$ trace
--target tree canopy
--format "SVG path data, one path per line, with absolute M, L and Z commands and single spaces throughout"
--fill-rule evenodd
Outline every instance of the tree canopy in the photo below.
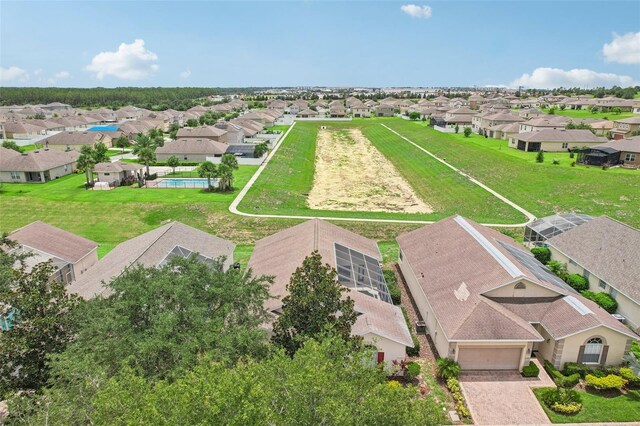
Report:
M 274 325 L 272 341 L 286 350 L 288 354 L 292 355 L 303 345 L 306 340 L 320 336 L 328 330 L 347 341 L 358 343 L 359 339 L 351 336 L 351 329 L 356 320 L 356 313 L 354 309 L 354 302 L 351 298 L 343 296 L 350 291 L 338 282 L 336 272 L 329 264 L 322 265 L 322 258 L 318 252 L 314 252 L 309 256 L 305 258 L 302 265 L 296 269 L 287 286 L 288 295 L 282 299 L 283 306 L 282 313 L 277 319 Z

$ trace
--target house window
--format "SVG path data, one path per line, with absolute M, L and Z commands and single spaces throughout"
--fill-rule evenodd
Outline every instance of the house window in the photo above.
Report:
M 109 176 L 111 174 L 109 173 L 104 173 L 105 176 Z
M 601 279 L 599 281 L 599 287 L 602 289 L 606 289 L 607 287 L 607 283 Z
M 520 282 L 516 284 L 514 288 L 516 289 L 520 289 L 522 290 L 526 289 L 526 284 L 521 282 Z
M 625 161 L 635 161 L 635 153 L 627 153 L 625 156 Z
M 584 352 L 581 359 L 581 363 L 599 363 L 599 362 L 603 347 L 603 343 L 601 338 L 596 337 L 588 340 L 584 348 Z
M 568 143 L 562 143 L 562 149 L 564 149 L 568 148 Z
M 610 296 L 614 299 L 616 299 L 618 292 L 614 288 L 610 288 L 610 293 L 609 291 Z
M 11 172 L 11 179 L 15 180 L 19 180 L 20 178 L 20 173 L 18 172 Z
M 185 160 L 188 160 L 188 157 L 186 156 L 185 155 L 183 159 Z
M 573 265 L 577 265 L 577 264 L 573 259 L 569 259 L 569 264 Z
M 590 272 L 589 271 L 585 269 L 583 275 L 587 280 L 589 280 L 590 274 Z

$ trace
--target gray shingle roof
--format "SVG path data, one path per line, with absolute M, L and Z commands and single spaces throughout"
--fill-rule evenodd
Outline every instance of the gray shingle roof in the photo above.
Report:
M 75 163 L 80 154 L 76 151 L 62 152 L 53 150 L 41 149 L 20 154 L 15 151 L 0 147 L 0 171 L 33 172 L 40 172 L 50 170 L 54 168 Z

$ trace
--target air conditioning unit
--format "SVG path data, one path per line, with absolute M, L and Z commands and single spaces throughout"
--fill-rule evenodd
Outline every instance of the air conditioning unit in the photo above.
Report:
M 425 334 L 427 333 L 427 329 L 426 322 L 424 321 L 416 321 L 415 327 L 416 331 L 416 333 L 420 333 Z
M 612 317 L 616 319 L 621 322 L 621 323 L 626 324 L 626 319 L 623 315 L 619 314 L 612 314 Z

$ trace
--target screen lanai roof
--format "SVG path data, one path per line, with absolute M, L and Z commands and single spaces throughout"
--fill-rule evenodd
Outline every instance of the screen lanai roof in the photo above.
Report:
M 567 213 L 561 213 L 541 218 L 528 225 L 528 227 L 544 237 L 549 238 L 562 233 L 577 226 L 587 222 L 593 219 L 593 217 L 585 214 Z
M 378 298 L 388 303 L 392 303 L 388 288 L 385 282 L 381 268 L 377 259 L 337 243 L 335 243 L 336 268 L 339 282 L 349 288 L 373 297 Z

